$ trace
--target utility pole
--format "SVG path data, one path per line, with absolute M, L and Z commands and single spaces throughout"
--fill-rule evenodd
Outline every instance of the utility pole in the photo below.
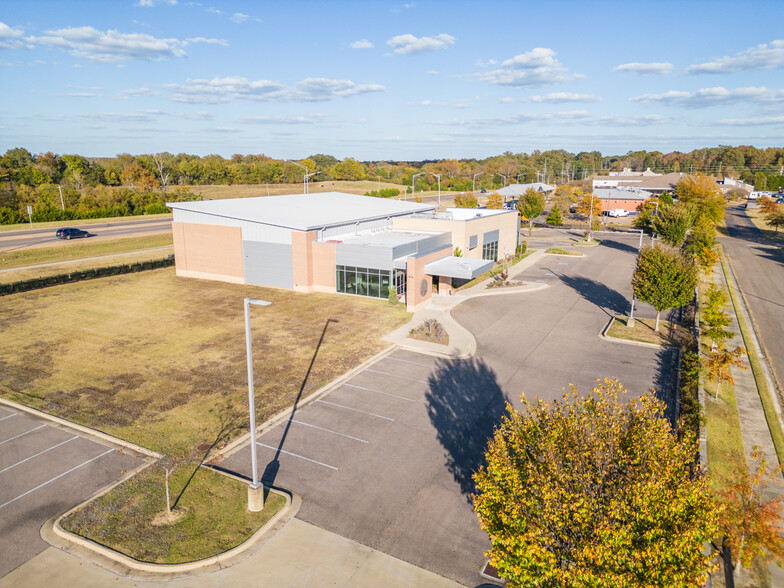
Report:
M 63 196 L 61 186 L 62 185 L 58 184 L 58 188 L 61 201 L 61 204 L 62 210 L 65 210 Z

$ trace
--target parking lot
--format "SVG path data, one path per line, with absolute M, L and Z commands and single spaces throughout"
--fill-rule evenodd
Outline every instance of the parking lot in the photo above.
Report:
M 48 547 L 39 534 L 40 527 L 50 518 L 63 513 L 85 500 L 102 487 L 120 478 L 126 470 L 134 469 L 142 463 L 138 457 L 91 440 L 71 430 L 5 407 L 0 407 L 0 554 L 0 578 Z
M 300 519 L 469 586 L 487 581 L 479 575 L 489 543 L 471 507 L 472 475 L 481 462 L 487 439 L 504 413 L 506 401 L 518 406 L 521 392 L 546 399 L 558 398 L 570 382 L 587 391 L 601 377 L 619 378 L 635 396 L 652 388 L 672 404 L 675 352 L 612 343 L 597 337 L 613 313 L 628 311 L 627 285 L 636 252 L 631 235 L 584 251 L 585 257 L 548 256 L 524 272 L 522 279 L 531 282 L 545 281 L 549 287 L 535 292 L 474 298 L 456 306 L 452 315 L 477 336 L 477 355 L 471 359 L 446 360 L 399 349 L 391 352 L 321 398 L 296 410 L 292 417 L 257 438 L 259 466 L 264 482 L 295 491 L 303 497 Z M 250 452 L 247 446 L 225 460 L 221 466 L 250 476 Z

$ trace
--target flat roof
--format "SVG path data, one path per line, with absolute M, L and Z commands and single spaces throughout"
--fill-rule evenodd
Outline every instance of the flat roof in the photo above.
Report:
M 493 260 L 448 256 L 429 263 L 425 264 L 425 272 L 432 275 L 463 279 L 472 279 L 491 269 L 494 265 Z
M 286 195 L 165 203 L 170 209 L 179 210 L 306 231 L 358 222 L 433 210 L 438 206 L 433 205 L 337 192 L 324 192 L 311 194 L 294 194 Z
M 338 241 L 343 244 L 352 245 L 374 246 L 379 247 L 391 248 L 409 243 L 416 242 L 435 235 L 444 234 L 437 232 L 411 231 L 385 230 L 384 231 L 374 232 L 361 235 L 353 235 L 343 238 L 339 236 L 333 237 L 328 241 Z

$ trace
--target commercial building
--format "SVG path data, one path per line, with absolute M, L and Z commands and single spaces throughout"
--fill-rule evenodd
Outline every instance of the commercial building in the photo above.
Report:
M 653 196 L 651 192 L 634 188 L 597 188 L 593 190 L 594 196 L 599 199 L 601 211 L 607 211 L 615 209 L 622 209 L 629 212 L 633 212 L 641 210 L 645 202 Z
M 454 285 L 473 278 L 490 269 L 498 258 L 515 252 L 519 232 L 519 218 L 516 212 L 478 209 L 449 209 L 445 212 L 436 212 L 437 206 L 333 192 L 190 202 L 166 203 L 172 209 L 176 271 L 178 276 L 217 280 L 289 289 L 304 292 L 335 292 L 386 299 L 392 286 L 410 309 L 427 302 L 434 292 L 449 292 Z

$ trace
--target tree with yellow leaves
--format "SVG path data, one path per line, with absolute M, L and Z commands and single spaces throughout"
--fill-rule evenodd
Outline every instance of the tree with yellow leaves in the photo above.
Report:
M 651 393 L 636 399 L 625 398 L 626 391 L 618 381 L 606 380 L 587 395 L 579 396 L 575 387 L 561 400 L 552 403 L 522 399 L 523 411 L 509 407 L 487 448 L 486 463 L 474 476 L 478 488 L 473 500 L 482 528 L 490 535 L 491 547 L 487 556 L 500 575 L 516 586 L 618 588 L 646 586 L 688 587 L 702 585 L 710 557 L 702 552 L 703 545 L 718 534 L 717 513 L 706 480 L 693 470 L 693 457 L 699 448 L 692 434 L 675 435 L 664 415 L 664 404 Z

